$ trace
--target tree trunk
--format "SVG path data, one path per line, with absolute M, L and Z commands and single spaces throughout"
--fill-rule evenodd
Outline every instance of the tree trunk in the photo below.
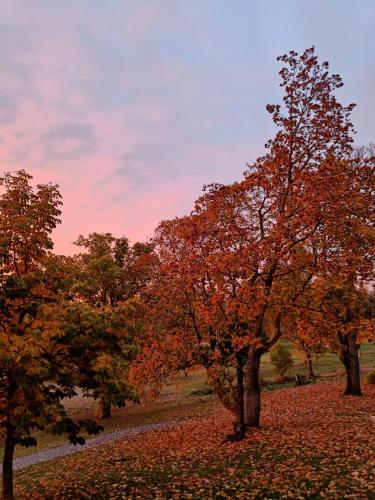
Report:
M 247 358 L 244 367 L 244 417 L 245 427 L 259 427 L 260 421 L 261 399 L 259 378 L 260 358 L 261 357 L 260 353 L 255 346 L 250 346 Z
M 306 353 L 306 359 L 308 371 L 307 372 L 307 380 L 312 380 L 315 376 L 313 369 L 312 356 L 309 352 L 307 355 Z
M 110 418 L 112 415 L 112 406 L 111 401 L 108 400 L 104 398 L 100 398 L 99 403 L 99 418 L 101 419 Z
M 16 444 L 15 430 L 14 426 L 8 423 L 6 429 L 6 436 L 4 445 L 3 466 L 2 489 L 2 498 L 5 500 L 14 500 L 13 489 L 13 461 L 14 451 Z
M 359 352 L 359 346 L 356 342 L 357 338 L 356 334 L 345 334 L 339 333 L 338 338 L 339 338 L 341 353 L 341 360 L 345 367 L 346 371 L 347 383 L 344 395 L 354 395 L 361 396 L 360 375 Z
M 244 374 L 242 365 L 238 364 L 237 367 L 237 395 L 236 399 L 238 411 L 236 418 L 236 422 L 234 426 L 234 432 L 239 438 L 243 438 L 245 433 L 244 416 Z

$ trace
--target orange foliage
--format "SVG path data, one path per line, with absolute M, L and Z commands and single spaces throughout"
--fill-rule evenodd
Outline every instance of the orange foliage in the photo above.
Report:
M 333 94 L 342 84 L 340 76 L 328 72 L 328 63 L 319 64 L 312 48 L 299 55 L 293 51 L 279 59 L 284 63 L 280 76 L 285 93 L 283 107 L 276 105 L 266 106 L 279 130 L 274 138 L 267 143 L 268 152 L 249 167 L 243 180 L 228 186 L 212 185 L 207 187 L 191 215 L 162 222 L 157 229 L 155 242 L 160 261 L 160 274 L 153 289 L 154 299 L 151 308 L 153 313 L 147 354 L 143 360 L 153 371 L 157 369 L 152 360 L 154 354 L 165 371 L 173 360 L 178 364 L 197 360 L 213 373 L 212 366 L 220 367 L 219 386 L 224 371 L 230 379 L 231 369 L 237 369 L 238 404 L 236 408 L 245 407 L 245 424 L 256 425 L 259 420 L 260 402 L 258 375 L 260 358 L 282 335 L 288 317 L 308 285 L 320 274 L 355 275 L 357 279 L 367 279 L 372 275 L 374 234 L 371 224 L 374 202 L 372 163 L 352 156 L 352 127 L 350 115 L 354 105 L 342 106 Z M 171 356 L 172 346 L 178 347 L 177 355 Z M 191 359 L 185 354 L 188 347 L 192 350 Z M 256 406 L 253 416 L 246 416 L 247 409 L 251 413 Z

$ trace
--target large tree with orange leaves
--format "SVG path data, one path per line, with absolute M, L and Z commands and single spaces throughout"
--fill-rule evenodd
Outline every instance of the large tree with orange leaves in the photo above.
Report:
M 346 374 L 346 382 L 345 395 L 361 395 L 360 367 L 359 350 L 362 343 L 375 339 L 375 323 L 373 305 L 374 298 L 368 289 L 354 285 L 352 280 L 343 281 L 332 279 L 318 279 L 314 281 L 304 295 L 300 297 L 296 315 L 296 327 L 294 333 L 294 338 L 301 342 L 311 350 L 315 349 L 323 344 L 327 345 L 330 349 L 338 354 L 345 368 Z
M 235 409 L 240 434 L 246 426 L 258 426 L 260 414 L 259 366 L 261 357 L 283 334 L 283 322 L 313 279 L 320 273 L 354 274 L 356 279 L 369 277 L 372 272 L 370 217 L 367 207 L 371 196 L 369 188 L 373 178 L 370 170 L 360 162 L 352 161 L 352 127 L 350 115 L 354 105 L 343 106 L 336 98 L 335 91 L 343 85 L 340 76 L 329 73 L 327 62 L 319 63 L 312 47 L 299 55 L 293 51 L 279 59 L 284 65 L 280 73 L 284 94 L 283 105 L 266 106 L 278 128 L 275 138 L 265 144 L 269 152 L 248 167 L 244 180 L 229 186 L 211 185 L 197 202 L 191 216 L 162 223 L 157 230 L 156 242 L 166 289 L 160 290 L 160 318 L 169 317 L 175 327 L 158 329 L 162 336 L 172 332 L 181 339 L 180 346 L 193 345 L 192 358 L 199 360 L 213 371 L 214 367 L 230 367 L 236 372 Z

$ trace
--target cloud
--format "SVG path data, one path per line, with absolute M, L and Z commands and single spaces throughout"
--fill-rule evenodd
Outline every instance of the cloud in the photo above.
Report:
M 348 84 L 344 89 L 344 99 L 358 101 L 360 111 L 355 111 L 359 142 L 374 136 L 375 127 L 369 107 L 374 72 L 369 60 L 375 47 L 369 42 L 374 15 L 372 0 L 364 0 L 353 17 L 351 3 L 334 1 L 329 9 L 323 0 L 317 0 L 313 8 L 296 1 L 251 3 L 240 0 L 234 9 L 231 3 L 209 0 L 202 2 L 186 2 L 171 0 L 147 2 L 86 0 L 58 2 L 39 0 L 31 4 L 25 0 L 5 0 L 0 5 L 0 170 L 26 169 L 40 182 L 58 182 L 63 196 L 63 223 L 56 231 L 56 250 L 60 252 L 77 251 L 70 244 L 80 232 L 105 231 L 127 235 L 133 240 L 149 237 L 160 220 L 190 211 L 203 185 L 212 182 L 230 182 L 240 177 L 246 163 L 262 153 L 264 144 L 275 130 L 264 108 L 266 103 L 280 101 L 276 56 L 292 48 L 302 49 L 321 39 L 318 54 L 333 61 Z M 350 25 L 354 38 L 346 37 L 340 27 Z M 339 23 L 334 22 L 335 10 L 339 10 Z M 328 10 L 325 16 L 319 15 L 322 7 Z
M 82 156 L 93 152 L 95 143 L 97 140 L 95 137 L 92 125 L 88 125 L 70 122 L 63 125 L 53 127 L 41 136 L 41 141 L 44 147 L 44 152 L 47 160 L 74 159 L 78 160 Z
M 14 96 L 9 96 L 3 93 L 0 97 L 0 124 L 7 124 L 13 122 L 16 116 L 17 112 L 17 102 Z

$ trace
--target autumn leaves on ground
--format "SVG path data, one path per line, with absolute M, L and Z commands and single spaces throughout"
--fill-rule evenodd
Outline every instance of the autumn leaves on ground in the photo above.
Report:
M 350 498 L 357 499 L 374 498 L 375 464 L 375 424 L 369 416 L 375 412 L 375 385 L 366 385 L 363 397 L 342 397 L 343 383 L 321 383 L 302 387 L 284 389 L 264 394 L 261 429 L 251 432 L 240 442 L 225 442 L 225 437 L 231 430 L 231 418 L 228 412 L 219 407 L 206 413 L 204 405 L 197 409 L 197 415 L 178 425 L 140 435 L 56 461 L 48 465 L 42 464 L 32 467 L 27 473 L 27 481 L 19 474 L 20 483 L 26 484 L 17 488 L 20 497 L 77 499 L 136 498 L 311 498 Z
M 26 498 L 295 498 L 374 499 L 375 374 L 373 352 L 375 333 L 375 202 L 375 145 L 354 147 L 353 104 L 341 105 L 336 95 L 343 84 L 340 75 L 330 73 L 328 62 L 319 62 L 313 46 L 300 54 L 293 50 L 277 59 L 282 66 L 279 74 L 284 95 L 282 103 L 266 106 L 278 131 L 266 144 L 265 154 L 249 164 L 241 180 L 229 185 L 212 184 L 205 187 L 189 215 L 160 222 L 151 241 L 130 244 L 126 237 L 94 232 L 75 240 L 81 251 L 75 256 L 54 255 L 52 233 L 60 220 L 62 200 L 58 185 L 33 185 L 33 177 L 23 170 L 0 175 L 0 425 L 3 456 L 2 489 L 3 499 Z M 160 396 L 169 379 L 202 370 L 205 387 L 184 401 L 184 407 L 154 407 L 154 421 L 164 422 L 167 426 L 18 471 L 14 482 L 13 463 L 20 447 L 55 446 L 62 437 L 79 446 L 91 435 L 110 430 L 119 415 L 115 410 Z M 79 402 L 83 397 L 97 403 L 97 416 L 67 402 Z M 329 378 L 318 364 L 333 358 L 337 377 Z M 271 361 L 275 369 L 272 381 L 264 366 Z M 292 376 L 293 356 L 303 360 Z M 139 406 L 138 423 L 145 421 L 144 406 Z M 123 410 L 121 419 L 132 414 Z

